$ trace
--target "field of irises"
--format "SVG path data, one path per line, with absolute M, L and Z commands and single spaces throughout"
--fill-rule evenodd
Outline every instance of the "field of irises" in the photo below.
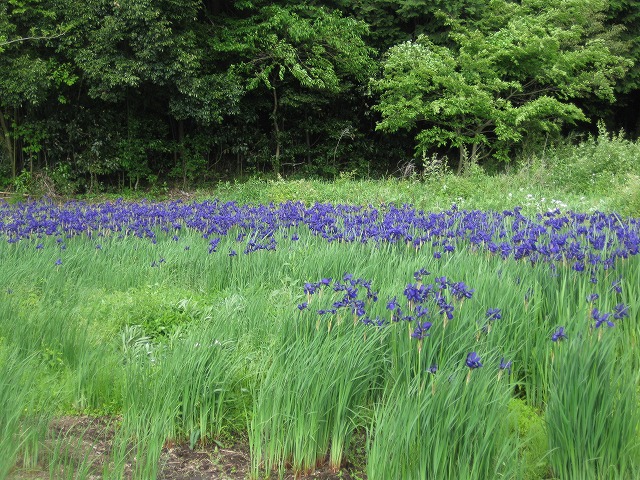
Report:
M 195 449 L 212 449 L 241 438 L 249 447 L 251 478 L 308 473 L 323 465 L 337 472 L 356 459 L 362 462 L 358 475 L 373 479 L 624 479 L 640 477 L 639 387 L 640 220 L 611 214 L 555 210 L 530 216 L 518 208 L 502 211 L 471 211 L 454 206 L 439 212 L 420 211 L 408 205 L 361 206 L 286 202 L 266 205 L 213 201 L 66 203 L 39 201 L 0 205 L 0 479 L 44 465 L 51 478 L 158 478 L 161 452 L 170 443 L 183 442 Z M 59 416 L 80 414 L 113 419 L 116 431 L 106 460 L 98 464 L 51 437 L 49 424 Z

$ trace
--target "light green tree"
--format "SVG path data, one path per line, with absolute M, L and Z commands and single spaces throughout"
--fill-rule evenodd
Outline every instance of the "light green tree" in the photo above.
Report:
M 446 47 L 437 45 L 424 36 L 391 48 L 383 62 L 382 76 L 371 83 L 381 97 L 375 108 L 383 118 L 377 125 L 378 130 L 389 132 L 407 129 L 415 132 L 416 152 L 422 153 L 436 147 L 456 148 L 459 152 L 458 171 L 464 169 L 465 161 L 476 162 L 489 155 L 506 162 L 512 147 L 529 135 L 541 132 L 558 131 L 562 125 L 587 120 L 576 101 L 581 98 L 594 95 L 612 102 L 615 83 L 630 65 L 630 61 L 615 53 L 610 46 L 620 30 L 605 30 L 602 21 L 606 2 L 587 0 L 526 0 L 518 2 L 491 0 L 480 18 L 448 19 L 450 30 Z

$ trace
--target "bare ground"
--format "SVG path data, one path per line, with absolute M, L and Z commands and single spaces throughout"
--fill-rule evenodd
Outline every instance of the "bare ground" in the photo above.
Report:
M 9 476 L 9 480 L 26 480 L 68 478 L 77 478 L 75 474 L 69 469 L 60 468 L 51 473 L 46 459 L 55 454 L 59 458 L 65 458 L 68 463 L 77 467 L 81 464 L 84 474 L 79 477 L 95 480 L 102 479 L 104 468 L 109 466 L 109 457 L 113 444 L 117 419 L 104 417 L 75 416 L 57 418 L 50 426 L 50 438 L 40 454 L 36 465 L 28 466 L 18 464 Z M 250 466 L 249 448 L 246 440 L 241 439 L 232 445 L 224 445 L 196 446 L 192 451 L 186 443 L 168 443 L 164 445 L 160 459 L 158 480 L 244 480 L 249 478 Z M 330 480 L 357 480 L 366 478 L 363 472 L 352 465 L 346 465 L 341 471 L 335 473 L 325 465 L 305 475 L 295 475 L 290 471 L 279 474 L 275 471 L 269 478 L 275 478 L 307 480 L 315 479 Z M 133 460 L 129 460 L 124 467 L 124 479 L 132 478 Z

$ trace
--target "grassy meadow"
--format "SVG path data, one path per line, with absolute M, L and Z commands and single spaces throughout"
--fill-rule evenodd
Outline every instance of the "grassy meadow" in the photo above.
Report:
M 0 478 L 162 478 L 162 454 L 170 445 L 183 444 L 195 451 L 209 452 L 242 443 L 248 450 L 247 478 L 305 476 L 320 468 L 348 478 L 475 479 L 626 479 L 640 476 L 639 396 L 640 224 L 634 211 L 640 186 L 629 171 L 600 174 L 593 189 L 581 192 L 578 179 L 563 186 L 553 181 L 555 173 L 533 163 L 526 169 L 493 178 L 477 171 L 458 178 L 448 174 L 383 181 L 357 181 L 346 175 L 334 182 L 273 180 L 219 185 L 215 192 L 199 192 L 183 200 L 18 201 L 0 205 Z M 100 462 L 84 450 L 50 427 L 58 418 L 75 416 L 98 418 L 112 425 L 114 434 Z

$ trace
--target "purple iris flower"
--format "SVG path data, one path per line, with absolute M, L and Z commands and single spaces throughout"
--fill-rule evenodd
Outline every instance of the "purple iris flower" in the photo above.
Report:
M 618 304 L 614 307 L 614 313 L 613 315 L 615 319 L 622 319 L 629 316 L 628 307 L 622 303 Z
M 585 268 L 584 263 L 579 261 L 577 261 L 573 264 L 572 269 L 578 272 L 583 272 Z
M 565 332 L 565 331 L 564 327 L 560 326 L 561 327 L 558 327 L 554 333 L 553 333 L 551 338 L 553 342 L 557 342 L 568 338 Z
M 458 299 L 460 300 L 464 298 L 471 298 L 475 290 L 474 289 L 470 289 L 466 286 L 464 282 L 459 282 L 451 284 L 452 294 Z
M 607 323 L 608 327 L 614 327 L 614 323 L 609 320 L 611 313 L 603 313 L 601 314 L 597 308 L 594 308 L 591 313 L 593 321 L 595 319 L 595 329 L 599 328 L 603 323 Z
M 481 359 L 476 352 L 472 352 L 470 353 L 469 353 L 466 359 L 466 364 L 470 369 L 474 369 L 482 367 Z
M 387 321 L 378 317 L 376 317 L 375 321 L 375 325 L 378 327 L 383 327 L 387 325 L 388 323 Z
M 416 285 L 410 284 L 408 284 L 404 291 L 404 294 L 408 301 L 420 302 L 420 294 L 419 290 Z
M 414 277 L 416 281 L 421 281 L 424 276 L 426 276 L 430 275 L 430 271 L 429 273 L 425 268 L 421 268 L 421 269 L 415 272 L 414 273 Z
M 216 238 L 212 240 L 211 239 L 208 252 L 209 254 L 213 253 L 217 251 L 218 244 L 219 244 L 221 239 L 220 238 Z
M 512 361 L 508 361 L 506 363 L 504 357 L 502 357 L 500 362 L 500 367 L 499 365 L 500 370 L 507 370 L 510 375 L 512 371 Z
M 411 335 L 412 338 L 415 338 L 420 340 L 427 336 L 430 336 L 428 332 L 432 325 L 432 323 L 430 322 L 418 322 L 417 326 L 415 327 L 414 331 Z
M 615 279 L 612 283 L 611 289 L 615 291 L 616 293 L 620 293 L 622 292 L 622 288 L 620 284 L 622 279 L 621 277 L 616 280 Z
M 439 314 L 446 314 L 448 320 L 452 320 L 453 318 L 453 313 L 454 309 L 453 305 L 448 304 L 445 302 L 441 302 L 443 303 L 439 305 L 440 307 Z
M 393 311 L 394 310 L 398 307 L 397 298 L 394 296 L 387 304 L 386 308 L 389 310 Z
M 364 316 L 366 312 L 364 306 L 364 302 L 359 300 L 356 300 L 352 305 L 352 313 L 356 314 L 359 318 L 360 317 Z

